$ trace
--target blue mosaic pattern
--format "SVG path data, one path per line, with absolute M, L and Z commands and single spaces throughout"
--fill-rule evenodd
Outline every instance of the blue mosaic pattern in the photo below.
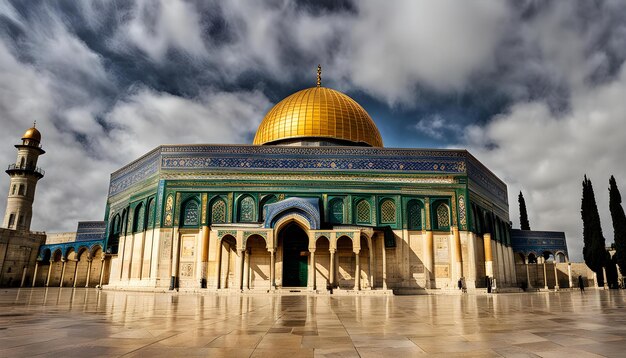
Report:
M 106 231 L 106 221 L 85 221 L 78 223 L 76 241 L 91 241 L 104 240 Z
M 569 258 L 565 234 L 564 232 L 538 231 L 514 229 L 510 231 L 511 244 L 514 252 L 522 252 L 526 255 L 531 252 L 533 252 L 538 255 L 546 251 L 550 251 L 554 254 L 557 252 L 563 252 Z
M 308 221 L 312 230 L 318 230 L 320 227 L 320 221 L 319 200 L 315 198 L 304 198 L 292 197 L 276 203 L 266 205 L 267 211 L 267 215 L 264 224 L 264 228 L 271 228 L 277 220 L 279 218 L 285 214 L 292 212 L 303 214 Z
M 242 171 L 273 170 L 296 172 L 320 171 L 346 173 L 357 172 L 412 173 L 445 175 L 468 174 L 470 188 L 485 197 L 498 202 L 500 207 L 505 208 L 508 204 L 506 185 L 470 154 L 463 150 L 396 149 L 390 148 L 347 147 L 302 147 L 235 145 L 175 145 L 159 147 L 134 162 L 112 174 L 109 191 L 109 197 L 117 194 L 163 170 L 184 172 L 189 171 L 203 171 L 238 170 Z
M 44 261 L 44 254 L 47 249 L 49 249 L 52 256 L 55 251 L 60 249 L 62 253 L 62 258 L 66 258 L 67 253 L 71 249 L 78 253 L 81 248 L 87 248 L 91 252 L 97 246 L 104 250 L 105 241 L 103 238 L 102 240 L 80 241 L 71 242 L 55 244 L 45 245 L 40 246 L 37 258 L 38 261 Z

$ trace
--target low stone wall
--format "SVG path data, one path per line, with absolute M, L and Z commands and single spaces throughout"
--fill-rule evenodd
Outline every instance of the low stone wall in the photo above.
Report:
M 0 228 L 0 287 L 19 287 L 24 280 L 24 285 L 30 285 L 32 282 L 32 275 L 39 248 L 44 242 L 47 236 L 43 233 L 36 233 L 28 231 L 19 230 L 15 230 Z

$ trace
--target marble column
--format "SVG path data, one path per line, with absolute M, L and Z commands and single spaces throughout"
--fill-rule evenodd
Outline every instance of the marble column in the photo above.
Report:
M 371 291 L 374 287 L 374 275 L 373 266 L 374 268 L 373 261 L 373 249 L 371 246 L 368 251 L 369 256 L 368 257 L 368 262 L 369 282 L 369 288 Z
M 604 289 L 608 289 L 608 285 L 606 271 L 605 267 L 602 267 L 604 283 L 603 287 Z
M 491 278 L 493 277 L 493 258 L 492 254 L 491 235 L 490 233 L 484 233 L 483 236 L 484 249 L 485 259 L 485 275 Z
M 270 251 L 269 249 L 270 255 L 270 290 L 275 290 L 275 249 L 271 249 Z
M 170 279 L 170 290 L 174 290 L 178 288 L 178 271 L 180 259 L 180 236 L 177 231 L 174 231 L 174 239 L 172 245 L 172 275 Z M 131 254 L 132 256 L 132 249 Z
M 22 276 L 20 284 L 20 287 L 21 289 L 24 285 L 28 269 L 28 266 L 23 266 Z
M 533 288 L 533 287 L 532 283 L 530 279 L 529 268 L 529 262 L 528 257 L 525 258 L 526 274 L 528 288 Z
M 557 264 L 556 259 L 553 263 L 554 268 L 555 286 L 554 288 L 556 292 L 557 289 L 558 291 L 560 287 L 559 286 L 558 277 Z
M 568 268 L 567 266 L 568 272 L 568 280 L 569 288 L 573 288 L 572 274 L 571 263 L 572 262 L 568 262 Z
M 382 287 L 385 291 L 386 290 L 388 289 L 387 284 L 387 272 L 386 255 L 386 251 L 385 244 L 383 239 L 381 239 L 382 257 Z
M 541 257 L 543 269 L 544 283 L 544 289 L 548 289 L 547 275 L 546 266 L 546 261 L 544 257 L 543 256 Z
M 354 290 L 356 291 L 360 290 L 360 276 L 361 278 L 360 271 L 360 252 L 356 252 L 355 255 L 355 267 L 356 265 L 355 274 L 355 279 Z
M 458 227 L 453 227 L 453 232 L 455 248 L 455 265 L 456 277 L 455 282 L 463 276 L 462 252 L 460 233 Z
M 49 262 L 49 267 L 45 284 L 45 287 L 48 287 L 49 285 L 51 274 L 52 266 L 54 262 L 51 259 Z
M 217 244 L 216 261 L 217 264 L 216 271 L 215 289 L 220 289 L 221 287 L 221 280 L 222 258 L 222 254 L 223 248 L 222 241 L 218 240 Z
M 315 290 L 316 290 L 316 267 L 315 254 L 315 250 L 309 250 L 310 254 L 310 270 L 311 268 L 310 276 L 311 280 L 310 281 L 310 289 Z
M 63 287 L 63 283 L 65 275 L 66 263 L 67 260 L 66 259 L 62 259 L 62 270 L 60 282 L 59 287 Z
M 73 285 L 74 289 L 76 287 L 76 283 L 78 271 L 78 264 L 79 260 L 75 261 L 75 268 L 73 276 Z
M 335 288 L 335 281 L 336 283 L 335 276 L 335 255 L 336 249 L 329 249 L 330 254 L 330 258 L 329 265 L 330 265 L 329 272 L 329 279 L 331 287 Z
M 425 231 L 424 250 L 424 263 L 426 284 L 426 288 L 435 288 L 434 256 L 433 237 L 433 231 Z
M 200 288 L 207 288 L 207 275 L 208 255 L 209 237 L 210 231 L 208 226 L 202 225 L 201 236 L 199 242 L 198 256 L 196 266 L 199 274 Z
M 239 281 L 238 283 L 238 287 L 240 291 L 243 291 L 243 287 L 244 280 L 243 282 L 244 277 L 245 261 L 245 249 L 239 249 L 238 252 L 239 273 L 238 277 Z
M 250 290 L 250 260 L 251 252 L 249 249 L 245 249 L 247 250 L 244 250 L 245 254 L 244 259 L 244 283 L 243 288 Z
M 91 272 L 92 264 L 93 259 L 91 258 L 90 257 L 87 261 L 88 263 L 86 279 L 86 283 L 85 286 L 86 288 L 89 287 L 90 277 Z
M 103 256 L 101 260 L 101 265 L 99 281 L 99 287 L 102 287 L 104 277 L 105 269 L 105 257 Z
M 39 267 L 39 261 L 36 261 L 35 264 L 34 272 L 33 277 L 32 283 L 31 287 L 35 287 L 37 275 Z

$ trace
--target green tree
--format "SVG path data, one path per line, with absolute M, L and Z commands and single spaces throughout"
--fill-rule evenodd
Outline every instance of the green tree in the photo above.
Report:
M 585 175 L 583 183 L 583 191 L 581 209 L 581 213 L 583 224 L 583 241 L 584 239 L 583 255 L 585 262 L 590 269 L 595 272 L 598 279 L 598 285 L 601 286 L 604 284 L 602 268 L 605 266 L 606 257 L 605 240 L 603 236 L 600 220 L 594 193 L 592 183 Z
M 530 230 L 530 226 L 526 207 L 525 200 L 521 191 L 520 192 L 518 198 L 519 205 L 520 219 L 520 226 L 521 230 Z
M 618 266 L 623 276 L 626 275 L 626 216 L 623 208 L 621 204 L 621 196 L 614 177 L 612 175 L 608 183 L 610 184 L 609 191 L 609 206 L 612 219 L 614 234 L 614 246 L 616 250 L 615 257 Z

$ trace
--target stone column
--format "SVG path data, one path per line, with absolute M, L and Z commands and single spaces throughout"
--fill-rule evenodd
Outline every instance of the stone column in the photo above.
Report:
M 20 288 L 24 287 L 24 285 L 27 273 L 28 267 L 29 266 L 23 266 L 22 276 L 20 284 Z
M 33 277 L 32 283 L 31 287 L 35 287 L 37 275 L 39 267 L 39 261 L 36 261 L 35 264 L 34 272 Z
M 238 287 L 243 293 L 243 284 L 245 264 L 245 249 L 239 249 L 238 251 L 239 275 L 239 280 Z
M 202 234 L 199 242 L 200 246 L 198 252 L 197 268 L 197 272 L 199 272 L 200 286 L 202 288 L 207 288 L 207 277 L 208 255 L 209 237 L 210 231 L 208 226 L 204 225 L 202 228 Z
M 373 249 L 371 246 L 368 251 L 369 255 L 368 260 L 369 282 L 369 288 L 371 291 L 374 287 L 374 283 L 373 258 Z
M 388 289 L 387 284 L 387 275 L 386 254 L 386 250 L 384 240 L 379 240 L 381 241 L 382 253 L 382 281 L 383 289 L 386 290 Z
M 217 265 L 216 270 L 216 275 L 215 288 L 220 290 L 221 286 L 221 277 L 222 261 L 222 257 L 223 245 L 221 240 L 217 240 L 217 250 L 216 255 L 217 253 L 216 261 Z
M 433 231 L 425 231 L 424 250 L 424 263 L 426 284 L 426 288 L 435 288 L 434 258 L 433 236 Z
M 555 260 L 553 263 L 554 268 L 555 286 L 555 291 L 560 289 L 559 288 L 558 275 L 557 266 L 556 257 Z
M 527 256 L 525 259 L 526 272 L 526 276 L 527 280 L 528 288 L 533 288 L 533 286 L 530 279 L 529 268 L 529 261 Z
M 453 227 L 453 232 L 455 247 L 455 269 L 457 276 L 455 281 L 463 277 L 462 251 L 461 243 L 460 234 L 458 227 Z
M 270 252 L 270 290 L 274 290 L 275 288 L 275 249 L 271 249 Z
M 49 269 L 47 275 L 46 281 L 45 283 L 45 287 L 48 287 L 49 285 L 51 274 L 51 273 L 53 262 L 51 259 L 49 262 Z
M 244 287 L 249 290 L 250 288 L 250 267 L 251 253 L 251 249 L 246 249 L 245 252 L 245 258 L 244 256 L 245 261 L 244 270 L 245 268 L 244 275 Z
M 171 278 L 169 290 L 175 290 L 178 285 L 179 264 L 180 252 L 180 236 L 177 231 L 174 232 L 172 256 Z M 132 249 L 131 254 L 132 256 Z
M 145 254 L 145 243 L 146 233 L 148 229 L 147 230 L 147 226 L 145 229 L 144 227 L 141 236 L 141 244 L 139 260 L 139 267 L 138 278 L 140 281 L 143 277 L 144 256 Z
M 336 282 L 335 275 L 335 253 L 336 249 L 329 249 L 330 254 L 329 269 L 329 274 L 330 278 L 329 279 L 331 287 L 334 287 Z
M 546 264 L 545 259 L 543 256 L 541 257 L 543 269 L 544 281 L 544 289 L 548 289 L 547 277 Z
M 73 278 L 73 286 L 75 289 L 76 285 L 76 282 L 78 270 L 78 264 L 79 260 L 75 261 L 75 268 Z
M 355 274 L 355 279 L 354 290 L 356 291 L 360 290 L 360 252 L 356 252 L 355 255 L 355 267 L 356 265 Z
M 90 276 L 92 266 L 92 262 L 93 260 L 94 259 L 90 258 L 87 260 L 88 264 L 87 270 L 86 281 L 85 288 L 89 288 Z
M 483 236 L 484 247 L 485 259 L 485 272 L 486 276 L 491 277 L 489 278 L 493 277 L 493 258 L 492 254 L 491 235 L 490 233 L 484 233 Z
M 568 262 L 568 280 L 569 288 L 573 288 L 572 273 L 571 266 L 571 262 Z
M 316 290 L 316 269 L 315 264 L 316 266 L 315 257 L 315 250 L 309 250 L 310 254 L 310 265 L 311 271 L 310 275 L 311 279 L 311 284 L 308 286 L 310 286 L 312 290 Z
M 603 273 L 604 283 L 603 287 L 604 289 L 608 289 L 608 285 L 606 271 L 605 267 L 602 267 Z
M 98 287 L 102 287 L 104 275 L 105 269 L 105 257 L 103 256 L 101 260 L 101 267 L 99 281 Z
M 63 287 L 63 283 L 65 275 L 66 263 L 67 260 L 66 259 L 62 259 L 62 270 L 60 282 L 59 287 Z

